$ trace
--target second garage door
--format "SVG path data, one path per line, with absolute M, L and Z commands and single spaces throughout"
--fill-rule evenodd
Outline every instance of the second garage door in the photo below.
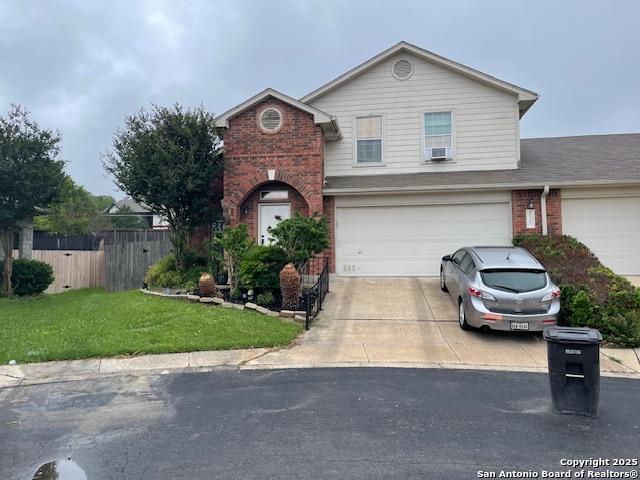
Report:
M 626 188 L 624 189 L 567 189 L 562 191 L 562 224 L 563 232 L 576 238 L 587 245 L 599 258 L 602 263 L 619 274 L 630 275 L 640 275 L 640 188 Z
M 463 246 L 480 245 L 509 245 L 511 238 L 511 212 L 508 193 L 494 193 L 485 195 L 473 194 L 439 195 L 343 198 L 336 198 L 336 232 L 337 274 L 343 276 L 438 276 L 441 257 Z

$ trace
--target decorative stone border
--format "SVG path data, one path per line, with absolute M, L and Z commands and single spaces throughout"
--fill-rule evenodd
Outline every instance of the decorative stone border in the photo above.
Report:
M 221 308 L 242 310 L 246 309 L 253 310 L 259 313 L 273 317 L 279 317 L 285 320 L 304 324 L 306 320 L 306 311 L 281 310 L 280 312 L 270 310 L 264 307 L 248 301 L 245 305 L 228 302 L 218 297 L 201 297 L 197 295 L 185 294 L 167 294 L 145 289 L 138 290 L 145 294 L 168 298 L 183 300 L 213 306 L 221 306 Z

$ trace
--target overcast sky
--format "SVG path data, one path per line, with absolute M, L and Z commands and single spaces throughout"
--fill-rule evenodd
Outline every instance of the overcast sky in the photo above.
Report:
M 202 103 L 211 111 L 218 114 L 269 86 L 298 98 L 403 39 L 409 42 L 512 83 L 535 91 L 542 96 L 522 120 L 522 137 L 531 137 L 602 133 L 640 132 L 640 1 L 431 1 L 324 0 L 143 1 L 52 1 L 0 0 L 0 110 L 4 116 L 11 102 L 25 105 L 42 126 L 61 130 L 63 137 L 62 155 L 74 180 L 95 193 L 120 195 L 102 169 L 100 154 L 109 148 L 113 132 L 123 124 L 124 116 L 152 103 L 194 105 Z

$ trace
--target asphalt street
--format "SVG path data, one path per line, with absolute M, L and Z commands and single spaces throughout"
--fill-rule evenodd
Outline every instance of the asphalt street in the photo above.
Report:
M 599 419 L 551 414 L 547 376 L 541 374 L 428 369 L 344 369 L 221 371 L 205 373 L 181 373 L 152 376 L 103 378 L 99 380 L 16 387 L 0 390 L 0 479 L 30 480 L 40 465 L 54 460 L 72 458 L 90 480 L 123 479 L 209 479 L 216 478 L 341 479 L 404 478 L 465 479 L 478 478 L 477 471 L 530 470 L 566 471 L 560 459 L 615 458 L 638 458 L 640 451 L 640 381 L 603 377 Z

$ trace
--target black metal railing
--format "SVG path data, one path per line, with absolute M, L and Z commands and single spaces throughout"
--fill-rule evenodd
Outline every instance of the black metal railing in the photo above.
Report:
M 305 329 L 309 329 L 311 321 L 315 318 L 321 309 L 325 297 L 329 290 L 329 263 L 327 257 L 318 257 L 320 258 L 310 259 L 314 262 L 308 264 L 305 274 L 307 277 L 316 278 L 315 283 L 309 287 L 303 290 L 302 297 L 306 312 Z M 321 262 L 319 265 L 317 262 Z

